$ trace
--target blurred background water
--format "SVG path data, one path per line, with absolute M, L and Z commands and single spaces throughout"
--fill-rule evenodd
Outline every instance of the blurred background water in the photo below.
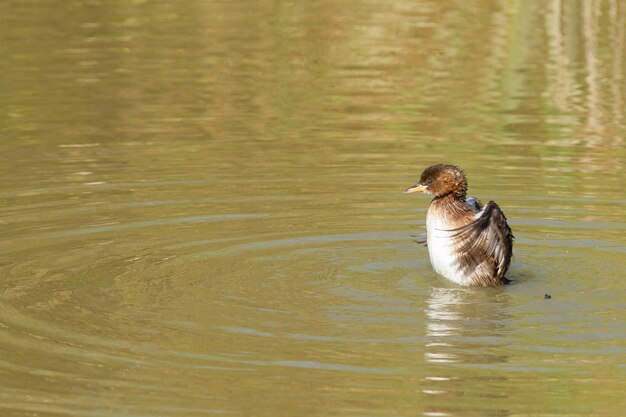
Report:
M 2 416 L 198 416 L 218 414 L 246 416 L 617 416 L 626 410 L 625 211 L 626 3 L 617 0 L 555 1 L 249 1 L 24 1 L 4 0 L 0 5 L 0 406 Z M 400 194 L 431 163 L 455 163 L 467 171 L 471 195 L 500 203 L 517 237 L 510 275 L 515 285 L 494 289 L 466 289 L 449 284 L 431 270 L 426 249 L 412 242 L 423 231 L 428 198 Z

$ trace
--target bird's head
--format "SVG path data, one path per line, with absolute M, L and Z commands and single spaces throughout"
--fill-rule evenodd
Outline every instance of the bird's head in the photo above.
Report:
M 405 193 L 423 192 L 428 194 L 432 194 L 438 197 L 442 197 L 451 193 L 459 197 L 465 197 L 467 190 L 467 181 L 462 170 L 456 166 L 444 164 L 436 164 L 425 169 L 421 175 L 419 182 L 415 185 L 406 189 Z

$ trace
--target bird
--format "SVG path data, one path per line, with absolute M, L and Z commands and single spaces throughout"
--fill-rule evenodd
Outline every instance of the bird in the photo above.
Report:
M 434 196 L 427 210 L 426 219 L 427 234 L 426 238 L 430 261 L 435 272 L 451 281 L 463 286 L 475 286 L 492 287 L 510 283 L 509 279 L 505 277 L 511 263 L 514 236 L 502 210 L 493 200 L 483 205 L 477 198 L 467 198 L 468 183 L 464 171 L 455 165 L 437 164 L 428 167 L 423 172 L 418 183 L 406 189 L 405 193 L 423 192 Z

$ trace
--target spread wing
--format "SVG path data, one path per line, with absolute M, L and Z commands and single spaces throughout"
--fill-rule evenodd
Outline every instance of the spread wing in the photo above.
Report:
M 411 235 L 414 239 L 412 240 L 416 243 L 420 245 L 427 246 L 427 234 L 428 233 L 424 232 L 423 233 Z
M 514 237 L 503 212 L 495 202 L 489 201 L 475 216 L 475 220 L 464 226 L 451 230 L 452 236 L 458 243 L 459 262 L 465 270 L 473 270 L 486 260 L 493 259 L 494 276 L 500 278 L 507 272 L 512 256 L 512 247 Z

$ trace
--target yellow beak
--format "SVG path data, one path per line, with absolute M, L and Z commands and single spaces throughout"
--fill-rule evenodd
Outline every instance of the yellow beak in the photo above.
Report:
M 424 192 L 427 188 L 427 186 L 422 185 L 418 183 L 418 184 L 415 185 L 406 189 L 404 192 L 405 193 Z

